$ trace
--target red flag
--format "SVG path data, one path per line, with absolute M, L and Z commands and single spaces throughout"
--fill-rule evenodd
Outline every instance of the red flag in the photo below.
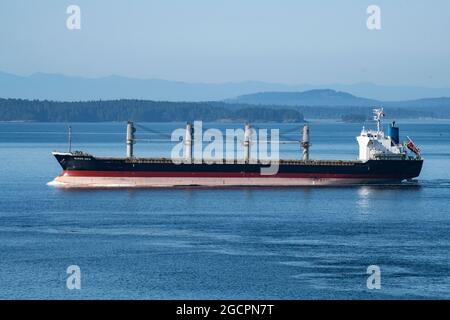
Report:
M 407 137 L 409 141 L 406 145 L 409 150 L 410 150 L 418 156 L 420 156 L 420 150 L 415 144 L 412 140 L 411 138 Z

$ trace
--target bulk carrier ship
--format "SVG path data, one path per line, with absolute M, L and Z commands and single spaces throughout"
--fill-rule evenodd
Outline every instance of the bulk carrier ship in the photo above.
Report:
M 374 110 L 377 130 L 367 130 L 363 128 L 357 139 L 359 146 L 359 158 L 353 161 L 341 160 L 310 160 L 309 155 L 309 126 L 305 124 L 300 143 L 303 149 L 302 160 L 276 160 L 277 173 L 268 175 L 261 173 L 275 163 L 251 159 L 250 149 L 252 132 L 249 124 L 245 128 L 243 145 L 244 149 L 243 159 L 231 161 L 227 160 L 212 162 L 192 158 L 192 125 L 188 123 L 184 138 L 184 161 L 175 161 L 164 158 L 136 158 L 133 153 L 133 145 L 135 141 L 133 123 L 128 121 L 126 142 L 127 156 L 123 158 L 105 157 L 97 157 L 81 151 L 52 152 L 64 171 L 48 185 L 67 188 L 85 187 L 89 188 L 102 187 L 155 187 L 200 186 L 214 187 L 229 186 L 293 186 L 383 184 L 397 183 L 419 177 L 423 163 L 420 151 L 410 138 L 404 143 L 400 143 L 399 130 L 393 122 L 385 133 L 380 121 L 385 115 L 382 108 Z

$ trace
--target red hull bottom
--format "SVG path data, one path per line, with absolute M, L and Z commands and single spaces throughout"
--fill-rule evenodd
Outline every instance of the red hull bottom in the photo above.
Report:
M 386 177 L 377 177 L 339 176 L 332 175 L 316 177 L 300 176 L 253 176 L 211 176 L 207 177 L 201 176 L 150 176 L 146 177 L 118 176 L 100 176 L 63 174 L 47 184 L 54 186 L 65 188 L 94 188 L 98 187 L 103 188 L 130 188 L 134 187 L 141 188 L 161 187 L 194 186 L 219 187 L 226 186 L 311 186 L 342 185 L 377 184 L 390 183 L 399 183 L 401 179 L 390 178 Z

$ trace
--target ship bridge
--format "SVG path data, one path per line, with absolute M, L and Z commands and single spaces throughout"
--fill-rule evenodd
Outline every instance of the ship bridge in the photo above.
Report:
M 383 108 L 378 109 L 374 109 L 374 119 L 377 123 L 377 130 L 368 130 L 363 127 L 360 135 L 356 138 L 359 145 L 359 160 L 363 161 L 374 160 L 403 160 L 407 159 L 407 150 L 403 145 L 399 143 L 399 130 L 394 121 L 390 126 L 387 135 L 383 130 L 381 123 L 382 119 L 385 115 Z

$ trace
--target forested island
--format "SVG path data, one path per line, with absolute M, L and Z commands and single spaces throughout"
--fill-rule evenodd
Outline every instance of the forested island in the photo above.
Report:
M 130 99 L 65 102 L 44 100 L 4 99 L 0 98 L 0 121 L 66 122 L 99 122 L 124 121 L 131 120 L 145 122 L 179 122 L 199 120 L 207 121 L 234 122 L 302 122 L 306 119 L 333 119 L 348 122 L 364 122 L 364 120 L 371 119 L 372 107 L 362 106 L 286 106 L 269 104 L 265 105 L 256 105 L 216 101 L 206 102 L 173 102 Z M 450 118 L 450 108 L 409 108 L 387 107 L 386 111 L 390 119 Z
M 368 120 L 368 116 L 367 116 L 363 114 L 346 114 L 341 116 L 341 120 L 342 122 L 353 123 L 363 123 Z
M 64 102 L 41 100 L 7 99 L 0 99 L 0 121 L 25 121 L 48 122 L 95 122 L 124 121 L 131 120 L 145 122 L 170 122 L 199 120 L 208 121 L 225 121 L 278 122 L 302 122 L 304 118 L 302 113 L 292 108 L 272 108 L 263 106 L 235 105 L 231 108 L 227 104 L 220 102 L 162 102 L 142 100 L 124 100 Z

